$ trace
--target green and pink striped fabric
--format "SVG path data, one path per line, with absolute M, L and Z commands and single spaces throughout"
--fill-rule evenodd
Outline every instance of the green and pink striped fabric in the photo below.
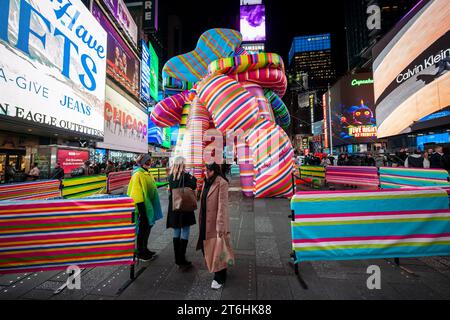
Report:
M 78 200 L 17 201 L 0 201 L 0 273 L 14 273 L 56 270 L 63 270 L 70 266 L 75 265 L 81 268 L 101 266 L 120 265 L 129 265 L 134 263 L 135 236 L 135 225 L 131 220 L 134 213 L 135 207 L 132 199 L 127 197 L 106 197 Z
M 295 195 L 290 204 L 295 216 L 295 220 L 292 224 L 292 237 L 293 249 L 296 254 L 297 262 L 320 260 L 345 260 L 391 258 L 401 258 L 450 255 L 450 211 L 448 207 L 448 195 L 443 189 L 418 189 L 384 190 L 371 191 L 369 190 L 325 192 L 306 192 Z
M 382 167 L 380 170 L 380 176 L 381 188 L 386 189 L 393 189 L 405 187 L 450 187 L 450 183 L 448 182 L 449 174 L 446 170 L 434 169 L 399 168 Z

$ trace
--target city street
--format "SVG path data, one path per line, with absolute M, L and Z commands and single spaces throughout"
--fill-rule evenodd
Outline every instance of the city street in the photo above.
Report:
M 289 211 L 289 201 L 281 199 L 250 200 L 242 197 L 238 187 L 238 181 L 234 180 L 230 192 L 230 204 L 232 236 L 236 257 L 236 266 L 230 270 L 226 286 L 221 291 L 214 291 L 210 289 L 212 277 L 207 270 L 200 252 L 194 252 L 198 231 L 196 225 L 192 230 L 187 256 L 193 263 L 194 267 L 187 271 L 182 272 L 174 264 L 172 241 L 172 231 L 165 228 L 165 221 L 160 221 L 153 230 L 149 242 L 150 249 L 158 252 L 159 257 L 155 261 L 145 264 L 140 263 L 137 268 L 145 267 L 145 271 L 120 295 L 116 295 L 119 288 L 127 281 L 129 274 L 129 267 L 100 267 L 82 270 L 80 290 L 65 290 L 54 296 L 54 291 L 63 285 L 68 276 L 61 271 L 0 276 L 0 299 L 75 300 L 202 300 L 266 300 L 355 299 L 359 300 L 378 299 L 450 299 L 450 257 L 439 257 L 401 260 L 401 264 L 415 275 L 409 274 L 395 265 L 392 260 L 315 262 L 300 264 L 301 274 L 310 289 L 304 290 L 295 276 L 289 262 L 291 243 Z M 381 290 L 368 290 L 366 283 L 368 278 L 367 269 L 371 264 L 381 267 Z M 163 207 L 167 207 L 167 192 L 161 189 L 160 194 Z

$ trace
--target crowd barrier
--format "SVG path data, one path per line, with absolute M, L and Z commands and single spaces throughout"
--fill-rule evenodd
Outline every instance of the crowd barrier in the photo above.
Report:
M 130 265 L 134 264 L 135 232 L 134 213 L 135 207 L 132 199 L 127 197 L 104 197 L 90 199 L 74 200 L 0 201 L 0 274 L 44 271 L 65 269 L 69 266 L 75 265 L 81 268 L 116 265 Z
M 7 200 L 33 200 L 48 199 L 52 198 L 61 197 L 60 182 L 59 180 L 48 180 L 46 181 L 39 181 L 29 182 L 14 184 L 0 185 L 0 201 Z
M 378 170 L 376 167 L 348 166 L 328 166 L 326 169 L 326 182 L 328 183 L 348 185 L 363 187 L 368 188 L 378 188 L 380 183 L 378 174 Z
M 433 188 L 420 188 L 418 189 L 379 190 L 376 191 L 364 190 L 314 192 L 306 192 L 295 195 L 291 202 L 292 216 L 292 242 L 297 276 L 299 263 L 307 261 L 353 260 L 387 258 L 411 258 L 431 256 L 445 256 L 450 255 L 450 214 L 447 192 L 441 189 Z
M 449 174 L 446 170 L 432 169 L 423 169 L 401 168 L 383 167 L 379 169 L 380 177 L 380 184 L 382 189 L 391 189 L 407 187 L 450 187 L 450 183 L 448 182 Z
M 122 172 L 113 172 L 108 174 L 107 185 L 107 190 L 108 194 L 112 194 L 117 193 L 121 194 L 124 193 L 124 189 L 129 183 L 131 179 L 132 175 L 132 171 L 124 171 Z
M 153 176 L 156 182 L 166 182 L 168 179 L 167 168 L 153 168 L 149 169 L 150 172 Z
M 107 190 L 107 175 L 99 175 L 97 176 L 91 176 L 71 178 L 63 180 L 63 185 L 62 196 L 66 199 L 84 198 L 89 196 L 101 194 L 105 194 Z
M 301 166 L 297 169 L 300 175 L 297 184 L 302 184 L 306 183 L 311 185 L 312 188 L 319 188 L 324 185 L 325 181 L 325 168 L 321 166 Z

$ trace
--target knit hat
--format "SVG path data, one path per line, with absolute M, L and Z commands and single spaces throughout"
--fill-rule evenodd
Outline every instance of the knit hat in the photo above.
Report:
M 139 165 L 143 166 L 145 164 L 150 161 L 151 161 L 151 156 L 149 154 L 145 154 L 139 161 Z

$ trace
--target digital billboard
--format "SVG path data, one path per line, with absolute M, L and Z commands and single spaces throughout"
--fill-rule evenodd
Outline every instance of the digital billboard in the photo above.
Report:
M 120 24 L 130 39 L 137 45 L 138 33 L 138 27 L 123 0 L 104 0 L 104 2 L 107 6 L 112 14 L 115 18 Z
M 246 5 L 240 7 L 240 31 L 243 37 L 243 41 L 265 41 L 266 39 L 265 11 L 265 6 L 261 4 L 257 5 Z
M 88 162 L 90 156 L 89 151 L 70 149 L 58 149 L 57 154 L 57 161 L 63 169 L 65 174 L 69 174 L 73 170 L 82 167 L 87 160 Z
M 371 143 L 376 142 L 377 136 L 377 131 L 373 91 L 373 79 L 371 73 L 361 73 L 347 76 L 340 79 L 331 89 L 331 108 L 332 120 L 333 146 Z
M 146 113 L 132 103 L 121 94 L 108 85 L 106 87 L 106 101 L 104 110 L 105 126 L 105 135 L 104 142 L 96 144 L 100 148 L 139 153 L 146 153 L 148 149 L 147 137 L 148 133 L 148 117 Z
M 107 60 L 107 67 L 106 72 L 123 86 L 125 87 L 128 92 L 139 99 L 140 85 L 139 79 L 140 69 L 139 59 L 128 46 L 116 30 L 113 25 L 96 2 L 92 2 L 92 14 L 107 32 L 107 52 L 106 56 Z
M 149 104 L 150 102 L 150 78 L 151 74 L 150 67 L 150 52 L 145 41 L 141 40 L 142 57 L 141 62 L 141 99 L 145 104 Z
M 374 49 L 374 61 L 373 66 L 375 83 L 374 87 L 376 106 L 376 113 L 379 137 L 387 137 L 411 132 L 411 126 L 425 117 L 450 106 L 450 46 L 450 7 L 447 0 L 422 0 L 416 6 L 393 30 L 382 39 Z
M 105 98 L 106 59 L 107 35 L 104 29 L 93 17 L 80 0 L 62 1 L 8 1 L 0 1 L 0 116 L 12 121 L 32 125 L 40 125 L 99 138 L 103 138 L 103 109 Z M 67 16 L 73 17 L 69 26 Z M 88 44 L 85 39 L 90 39 Z
M 156 101 L 160 101 L 158 100 L 159 96 L 158 94 L 159 76 L 158 78 L 159 70 L 159 58 L 154 49 L 151 43 L 152 42 L 149 42 L 150 62 L 150 96 Z

